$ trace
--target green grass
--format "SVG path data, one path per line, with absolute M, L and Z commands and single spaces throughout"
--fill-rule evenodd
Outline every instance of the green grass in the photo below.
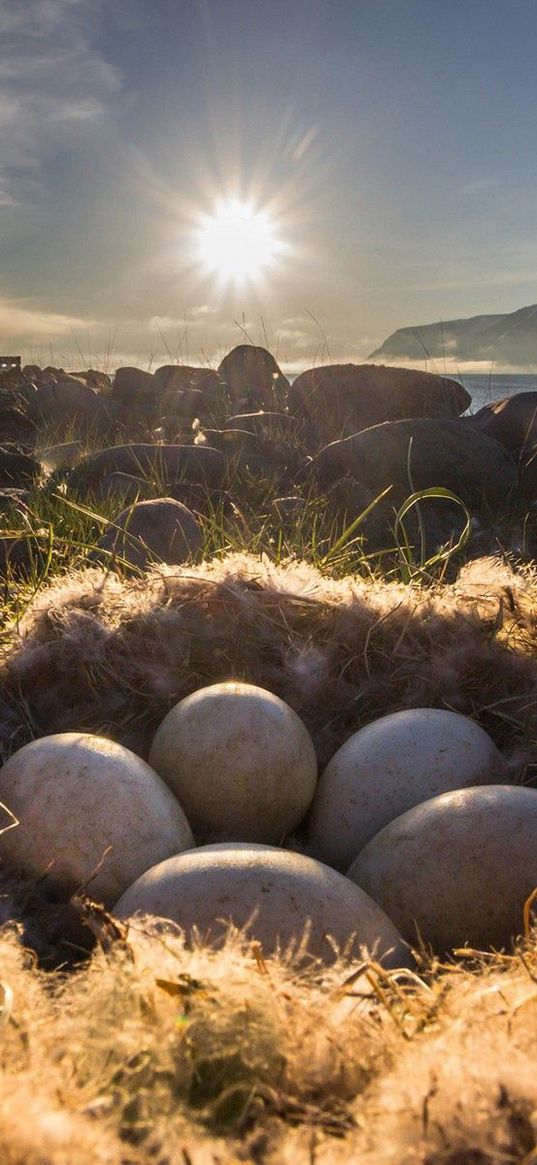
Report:
M 311 486 L 302 491 L 300 505 L 296 513 L 280 519 L 272 504 L 279 488 L 275 478 L 268 476 L 260 479 L 246 470 L 236 470 L 229 484 L 229 494 L 233 501 L 228 514 L 222 501 L 214 501 L 208 492 L 204 501 L 205 514 L 199 518 L 204 536 L 203 559 L 239 551 L 265 557 L 279 565 L 288 560 L 304 560 L 332 578 L 355 573 L 368 578 L 378 574 L 408 582 L 427 581 L 440 576 L 450 557 L 464 543 L 462 537 L 454 548 L 448 547 L 427 559 L 423 544 L 418 549 L 412 546 L 405 525 L 407 513 L 427 496 L 454 498 L 446 490 L 415 492 L 395 514 L 393 543 L 374 555 L 367 552 L 362 530 L 364 521 L 386 494 L 386 490 L 358 515 L 336 518 L 323 495 L 317 494 Z M 81 499 L 68 495 L 64 485 L 52 483 L 31 493 L 27 509 L 13 505 L 4 516 L 2 540 L 20 538 L 33 552 L 26 579 L 17 578 L 15 571 L 8 570 L 4 586 L 5 612 L 9 621 L 13 618 L 13 608 L 25 604 L 38 588 L 54 577 L 88 564 L 88 556 L 107 526 L 125 507 L 125 495 L 120 489 L 103 498 L 90 494 Z M 161 481 L 149 481 L 144 497 L 160 497 L 167 492 Z
M 302 560 L 334 579 L 352 575 L 373 579 L 380 577 L 414 586 L 442 582 L 454 557 L 462 552 L 470 534 L 470 517 L 462 502 L 444 488 L 415 491 L 409 467 L 408 497 L 400 506 L 394 505 L 384 546 L 371 551 L 364 533 L 367 520 L 379 505 L 390 504 L 390 489 L 384 491 L 360 512 L 337 512 L 326 495 L 318 491 L 304 473 L 302 485 L 283 487 L 280 473 L 254 471 L 238 459 L 229 462 L 226 485 L 228 506 L 208 492 L 202 504 L 203 559 L 220 558 L 233 551 L 266 557 L 277 565 L 290 560 Z M 25 578 L 8 566 L 3 578 L 4 604 L 2 623 L 4 628 L 17 620 L 37 591 L 53 578 L 88 564 L 89 556 L 107 526 L 126 507 L 125 493 L 119 489 L 105 498 L 96 494 L 75 495 L 69 492 L 59 473 L 31 492 L 27 509 L 14 505 L 3 515 L 1 539 L 17 539 L 29 549 L 30 559 Z M 36 451 L 60 442 L 81 439 L 85 454 L 112 444 L 156 439 L 151 424 L 136 420 L 130 429 L 113 429 L 107 438 L 97 430 L 80 435 L 72 425 L 59 433 L 50 426 L 41 426 L 37 434 Z M 432 554 L 427 552 L 422 510 L 429 498 L 461 505 L 464 521 L 461 535 Z M 290 464 L 306 464 L 308 444 L 300 430 L 290 433 L 285 427 L 274 435 L 280 450 L 287 451 Z M 157 439 L 190 444 L 200 424 L 170 420 L 159 432 Z M 286 491 L 298 497 L 297 510 L 282 517 L 275 510 L 272 501 Z M 161 497 L 169 492 L 159 471 L 143 487 L 143 498 Z M 225 405 L 204 421 L 205 428 L 221 428 L 225 418 Z M 506 525 L 523 521 L 523 514 L 511 514 Z M 121 570 L 121 562 L 110 559 L 110 566 Z

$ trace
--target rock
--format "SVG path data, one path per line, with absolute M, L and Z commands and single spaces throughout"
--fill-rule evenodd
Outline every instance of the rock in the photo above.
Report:
M 158 407 L 161 396 L 161 386 L 157 384 L 153 375 L 147 371 L 134 367 L 125 366 L 117 369 L 115 375 L 110 394 L 111 398 L 130 412 L 141 413 L 151 413 Z
M 140 570 L 146 570 L 153 562 L 162 562 L 170 564 L 180 564 L 193 558 L 203 547 L 203 534 L 195 517 L 184 505 L 170 498 L 160 498 L 152 500 L 136 502 L 121 512 L 98 542 L 98 549 L 110 552 L 113 556 Z
M 500 442 L 513 456 L 518 466 L 520 491 L 523 498 L 529 501 L 537 500 L 537 392 L 527 391 L 486 405 L 468 420 L 473 427 Z
M 30 415 L 36 424 L 45 424 L 62 428 L 69 426 L 84 430 L 91 429 L 100 430 L 109 423 L 109 416 L 104 399 L 96 394 L 90 387 L 73 378 L 67 378 L 41 385 L 30 402 L 29 407 Z
M 308 505 L 306 500 L 297 494 L 284 497 L 276 498 L 271 501 L 271 510 L 273 518 L 280 524 L 295 520 L 305 513 Z
M 223 385 L 217 372 L 212 369 L 182 365 L 166 365 L 158 368 L 153 375 L 154 382 L 166 397 L 174 395 L 179 392 L 187 392 L 192 389 L 199 391 L 206 396 L 221 396 Z
M 195 513 L 205 517 L 214 517 L 220 510 L 223 517 L 235 519 L 239 516 L 238 511 L 227 490 L 213 489 L 209 492 L 205 487 L 187 482 L 175 482 L 168 487 L 168 496 L 182 503 Z
M 438 486 L 452 490 L 468 507 L 495 513 L 505 513 L 515 496 L 518 480 L 516 466 L 511 456 L 501 444 L 470 427 L 465 421 L 428 418 L 382 423 L 324 447 L 313 461 L 312 470 L 320 487 L 325 490 L 339 479 L 349 475 L 364 484 L 377 494 L 391 485 L 390 501 L 396 506 L 413 491 Z
M 0 448 L 0 486 L 22 488 L 35 485 L 41 476 L 41 468 L 37 460 L 31 456 L 20 451 L 17 447 L 5 445 Z
M 201 688 L 182 700 L 171 709 L 158 728 L 150 750 L 150 763 L 166 782 L 184 806 L 197 841 L 214 838 L 280 844 L 302 821 L 314 795 L 317 773 L 315 750 L 307 729 L 296 713 L 281 699 L 259 686 L 238 682 L 224 682 Z
M 79 731 L 42 737 L 16 751 L 0 770 L 0 799 L 19 820 L 19 826 L 0 835 L 1 861 L 41 880 L 46 874 L 47 882 L 68 897 L 91 877 L 90 896 L 110 907 L 139 875 L 156 863 L 193 845 L 191 830 L 179 803 L 149 765 L 129 750 L 109 740 Z
M 333 962 L 336 956 L 329 935 L 341 949 L 349 947 L 357 956 L 362 946 L 373 952 L 388 967 L 409 965 L 409 955 L 391 922 L 372 900 L 349 881 L 329 868 L 302 855 L 267 846 L 235 843 L 202 847 L 162 862 L 137 880 L 115 905 L 114 914 L 121 919 L 127 919 L 138 913 L 149 913 L 175 921 L 189 936 L 195 927 L 203 940 L 219 946 L 224 939 L 229 920 L 262 944 L 263 953 L 269 954 L 299 941 L 309 926 L 308 954 L 327 962 Z
M 457 417 L 469 407 L 471 398 L 462 385 L 452 379 L 417 370 L 370 365 L 327 365 L 307 370 L 295 379 L 288 392 L 289 411 L 297 416 L 308 420 L 312 434 L 320 442 L 336 440 L 385 421 L 392 421 L 416 417 Z
M 167 395 L 160 409 L 164 422 L 176 420 L 191 421 L 196 418 L 203 417 L 206 413 L 208 402 L 207 398 L 202 390 L 193 388 L 178 391 L 174 395 Z
M 22 369 L 22 373 L 24 377 L 27 381 L 32 381 L 36 382 L 41 373 L 41 367 L 35 364 L 25 365 Z
M 153 492 L 153 487 L 151 482 L 144 478 L 129 474 L 116 472 L 106 475 L 99 484 L 97 492 L 100 499 L 108 499 L 112 496 L 120 497 L 125 505 L 130 505 L 138 501 L 150 500 Z
M 4 579 L 11 577 L 18 579 L 38 579 L 44 569 L 49 548 L 47 539 L 41 535 L 21 534 L 13 537 L 4 536 L 0 538 L 0 576 Z
M 289 381 L 282 373 L 274 357 L 263 347 L 251 345 L 240 345 L 233 349 L 222 361 L 218 370 L 219 378 L 226 383 L 232 402 L 248 404 L 259 409 L 266 406 L 270 409 L 277 403 L 285 403 L 285 398 L 289 388 Z
M 35 425 L 29 416 L 16 407 L 0 406 L 0 444 L 5 442 L 12 443 L 22 447 L 32 447 L 35 440 Z
M 237 414 L 227 418 L 224 425 L 225 429 L 236 429 L 249 432 L 271 441 L 286 440 L 293 440 L 298 435 L 300 428 L 300 420 L 288 413 L 261 411 L 250 413 Z
M 395 555 L 399 554 L 397 542 L 402 546 L 406 543 L 403 531 L 400 527 L 396 536 L 396 516 L 401 500 L 400 491 L 391 491 L 385 496 L 380 498 L 376 492 L 347 474 L 334 483 L 326 493 L 327 502 L 339 529 L 345 530 L 362 514 L 362 519 L 354 530 L 353 537 L 361 537 L 368 553 L 382 553 L 386 563 L 386 551 L 392 549 Z M 461 507 L 447 499 L 426 498 L 419 503 L 419 507 L 411 507 L 404 519 L 404 527 L 414 561 L 420 563 L 422 551 L 422 534 L 424 541 L 423 551 L 425 560 L 429 559 L 444 547 L 453 546 L 458 542 L 466 526 L 466 516 Z
M 97 488 L 102 480 L 110 473 L 123 473 L 156 478 L 163 484 L 180 480 L 202 484 L 210 488 L 219 488 L 223 486 L 226 468 L 226 461 L 222 453 L 208 446 L 192 446 L 186 445 L 137 443 L 132 445 L 111 446 L 88 456 L 69 473 L 69 486 L 75 490 L 88 490 Z
M 96 392 L 100 394 L 107 395 L 110 391 L 112 382 L 109 375 L 101 371 L 92 369 L 72 373 L 73 376 L 83 381 Z
M 502 771 L 502 757 L 492 740 L 478 724 L 466 717 L 450 711 L 434 708 L 412 708 L 379 718 L 352 735 L 334 755 L 319 780 L 308 819 L 308 852 L 317 859 L 345 871 L 359 852 L 389 822 L 419 803 L 454 789 L 497 782 Z
M 223 452 L 233 471 L 245 468 L 260 476 L 269 475 L 276 473 L 280 474 L 285 470 L 294 470 L 295 451 L 287 448 L 283 445 L 249 431 L 229 428 L 217 430 L 203 428 L 195 443 L 202 444 L 206 441 Z
M 511 452 L 516 460 L 524 457 L 524 452 L 533 447 L 537 442 L 537 392 L 527 391 L 487 404 L 467 420 L 473 427 L 498 441 Z
M 199 414 L 204 415 L 216 402 L 220 402 L 225 394 L 225 388 L 215 370 L 183 366 L 167 365 L 158 369 L 154 374 L 133 367 L 122 367 L 117 370 L 111 392 L 111 399 L 123 408 L 123 415 L 127 421 L 133 414 L 148 418 L 163 417 L 192 419 Z
M 71 441 L 43 448 L 36 451 L 36 457 L 47 472 L 52 473 L 62 470 L 71 469 L 81 461 L 83 454 L 83 444 L 79 441 Z
M 45 368 L 41 369 L 38 377 L 39 385 L 53 383 L 63 379 L 69 380 L 70 374 L 66 373 L 64 369 L 53 366 L 46 366 Z
M 30 492 L 24 489 L 10 488 L 0 489 L 0 514 L 4 515 L 15 508 L 26 513 L 30 496 Z
M 261 447 L 259 439 L 253 432 L 236 428 L 227 428 L 220 430 L 203 428 L 202 435 L 203 441 L 207 441 L 210 446 L 220 450 L 228 457 L 235 458 L 240 456 L 243 460 L 259 455 Z
M 523 932 L 523 910 L 525 901 L 537 885 L 537 790 L 528 787 L 492 785 L 445 793 L 409 810 L 381 830 L 359 854 L 348 872 L 348 877 L 372 896 L 387 912 L 408 942 L 415 943 L 418 935 L 440 955 L 467 943 L 478 950 L 509 948 L 513 938 Z
M 14 404 L 18 398 L 26 400 L 35 393 L 35 380 L 25 369 L 15 368 L 11 368 L 0 372 L 0 393 L 4 402 Z

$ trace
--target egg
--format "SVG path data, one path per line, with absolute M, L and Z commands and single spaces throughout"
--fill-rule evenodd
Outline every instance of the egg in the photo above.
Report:
M 537 885 L 537 789 L 504 785 L 489 785 L 447 793 L 416 806 L 387 825 L 365 847 L 348 870 L 348 877 L 377 900 L 409 943 L 415 943 L 418 936 L 440 954 L 467 943 L 478 949 L 507 947 L 523 929 L 523 910 L 525 901 Z
M 319 780 L 307 823 L 308 849 L 312 855 L 344 871 L 367 842 L 388 823 L 415 805 L 450 790 L 499 781 L 503 758 L 488 734 L 475 721 L 454 712 L 431 708 L 416 708 L 391 714 L 372 722 L 353 735 L 334 755 Z
M 363 947 L 376 954 L 388 966 L 408 966 L 411 960 L 399 934 L 386 915 L 369 896 L 342 875 L 322 864 L 300 854 L 274 847 L 243 843 L 205 846 L 165 860 L 143 875 L 129 888 L 116 905 L 114 913 L 119 919 L 128 919 L 138 914 L 151 914 L 174 921 L 189 935 L 195 926 L 203 941 L 218 945 L 222 943 L 230 922 L 261 943 L 266 954 L 299 942 L 308 930 L 308 953 L 325 961 L 334 961 L 335 955 L 329 935 L 341 949 L 349 946 L 356 954 Z
M 163 781 L 146 762 L 125 747 L 101 737 L 84 733 L 69 732 L 40 738 L 16 751 L 0 770 L 0 799 L 17 818 L 19 825 L 0 835 L 0 858 L 28 875 L 40 877 L 46 872 L 49 882 L 67 897 L 88 881 L 87 894 L 109 907 L 138 876 L 159 861 L 195 844 L 182 807 Z
M 166 716 L 157 731 L 150 750 L 150 763 L 170 787 L 184 808 L 197 840 L 233 840 L 277 844 L 303 820 L 313 796 L 317 777 L 317 764 L 313 743 L 303 722 L 285 702 L 262 688 L 242 682 L 224 682 L 199 689 L 178 703 Z

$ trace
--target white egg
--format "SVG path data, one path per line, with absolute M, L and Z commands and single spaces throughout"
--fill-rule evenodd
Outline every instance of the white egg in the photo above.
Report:
M 501 780 L 502 756 L 487 733 L 473 721 L 457 713 L 431 708 L 419 708 L 397 712 L 374 721 L 353 735 L 332 758 L 319 780 L 308 819 L 308 848 L 314 857 L 345 870 L 367 842 L 389 822 L 417 804 L 450 790 Z
M 309 930 L 308 953 L 330 962 L 335 956 L 328 935 L 342 948 L 349 944 L 356 953 L 363 946 L 376 953 L 389 966 L 409 966 L 409 954 L 392 922 L 370 897 L 344 877 L 323 864 L 297 853 L 267 846 L 240 843 L 206 846 L 164 861 L 143 875 L 129 888 L 116 905 L 114 914 L 123 920 L 139 913 L 156 915 L 174 921 L 188 934 L 195 927 L 203 939 L 214 945 L 221 943 L 230 921 L 260 942 L 266 954 L 285 947 Z
M 379 902 L 409 943 L 415 943 L 418 934 L 440 954 L 467 943 L 478 949 L 506 947 L 523 929 L 523 904 L 537 885 L 537 790 L 521 786 L 490 785 L 443 794 L 413 808 L 389 824 L 369 842 L 350 867 L 347 876 Z
M 86 893 L 110 907 L 135 878 L 159 861 L 195 844 L 184 811 L 167 786 L 145 761 L 121 745 L 91 734 L 70 732 L 41 738 L 19 749 L 0 770 L 0 799 L 20 821 L 16 827 L 0 835 L 0 857 L 26 874 L 41 877 L 46 871 L 51 883 L 65 894 L 71 894 L 91 877 Z
M 156 732 L 150 752 L 150 762 L 176 795 L 184 809 L 197 839 L 239 840 L 279 844 L 304 818 L 314 793 L 317 775 L 317 765 L 313 743 L 303 722 L 285 702 L 263 688 L 240 682 L 224 682 L 200 689 L 179 702 L 167 715 Z

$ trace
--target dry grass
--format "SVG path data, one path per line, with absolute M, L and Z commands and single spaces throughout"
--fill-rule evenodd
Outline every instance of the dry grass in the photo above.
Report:
M 98 953 L 78 973 L 68 976 L 40 974 L 9 930 L 0 937 L 1 995 L 0 1159 L 3 1165 L 227 1165 L 237 1161 L 329 1165 L 353 1159 L 383 1165 L 529 1165 L 537 1159 L 537 1084 L 533 1062 L 537 1031 L 537 948 L 532 935 L 514 956 L 460 958 L 448 966 L 422 965 L 419 976 L 344 965 L 304 972 L 274 958 L 264 961 L 253 945 L 232 934 L 224 951 L 186 950 L 180 933 L 159 933 L 148 919 Z
M 65 730 L 97 731 L 115 738 L 146 757 L 154 730 L 172 705 L 192 690 L 231 677 L 261 684 L 288 701 L 304 720 L 313 736 L 321 765 L 360 726 L 388 712 L 417 705 L 456 709 L 478 721 L 508 755 L 513 772 L 531 776 L 537 745 L 537 622 L 537 573 L 517 573 L 493 560 L 479 560 L 463 570 L 457 583 L 428 589 L 375 580 L 326 578 L 308 564 L 273 565 L 262 559 L 237 554 L 196 567 L 158 569 L 141 580 L 121 581 L 115 574 L 93 569 L 68 576 L 37 592 L 20 623 L 5 637 L 0 672 L 0 740 L 5 755 L 34 737 Z

